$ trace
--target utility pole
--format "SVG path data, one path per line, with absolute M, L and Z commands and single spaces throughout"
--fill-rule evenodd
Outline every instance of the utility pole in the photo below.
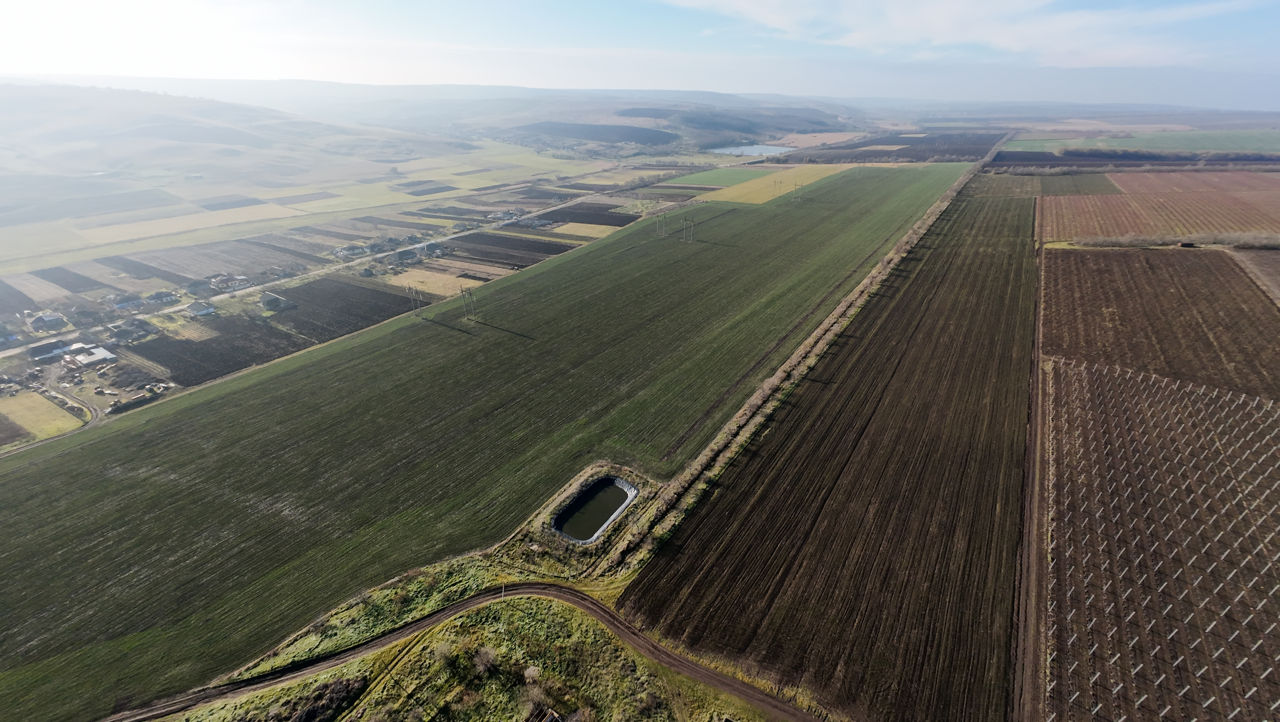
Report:
M 464 314 L 467 319 L 475 320 L 478 316 L 478 304 L 471 289 L 464 289 L 462 293 L 464 308 Z

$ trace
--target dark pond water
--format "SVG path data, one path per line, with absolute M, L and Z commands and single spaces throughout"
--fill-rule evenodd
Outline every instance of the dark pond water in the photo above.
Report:
M 576 541 L 587 541 L 596 535 L 610 519 L 628 500 L 628 491 L 621 486 L 618 479 L 611 477 L 602 477 L 594 482 L 577 496 L 554 520 L 554 527 Z

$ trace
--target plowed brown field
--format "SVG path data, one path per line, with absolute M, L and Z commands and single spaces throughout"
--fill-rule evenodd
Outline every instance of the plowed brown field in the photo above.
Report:
M 629 614 L 699 652 L 721 655 L 783 683 L 803 685 L 833 709 L 874 719 L 1003 720 L 1009 689 L 1011 627 L 1024 469 L 1036 278 L 1032 236 L 1033 202 L 1030 198 L 989 199 L 960 196 L 789 397 L 768 430 L 733 462 L 714 491 L 625 592 L 620 603 Z
M 1242 232 L 1280 233 L 1280 191 L 1258 191 L 1175 193 L 1160 193 L 1129 195 L 1095 195 L 1049 196 L 1041 197 L 1037 219 L 1037 238 L 1049 242 L 1093 238 L 1120 238 L 1128 235 L 1147 236 L 1177 236 L 1207 233 Z
M 1232 172 L 1178 172 L 1156 173 L 1115 173 L 1107 175 L 1124 193 L 1139 194 L 1185 192 L 1280 190 L 1280 174 L 1236 171 Z
M 1118 365 L 1213 386 L 1221 386 L 1264 397 L 1280 398 L 1280 310 L 1224 251 L 1206 249 L 1167 249 L 1159 250 L 1050 250 L 1045 253 L 1045 317 L 1043 345 L 1046 354 Z

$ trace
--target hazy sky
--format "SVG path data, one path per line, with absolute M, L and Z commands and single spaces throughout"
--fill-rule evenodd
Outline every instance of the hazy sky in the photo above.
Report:
M 828 95 L 990 100 L 1077 100 L 1159 102 L 1280 110 L 1280 2 L 1259 0 L 1167 2 L 1098 2 L 910 0 L 598 0 L 594 2 L 550 0 L 6 0 L 0 25 L 0 75 L 109 75 L 216 78 L 296 78 L 373 83 L 463 83 L 561 87 L 662 88 Z

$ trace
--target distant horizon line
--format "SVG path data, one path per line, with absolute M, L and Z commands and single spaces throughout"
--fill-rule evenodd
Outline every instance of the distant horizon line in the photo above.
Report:
M 663 93 L 697 95 L 701 94 L 748 98 L 775 97 L 843 103 L 899 103 L 944 106 L 1026 106 L 1067 107 L 1080 106 L 1204 112 L 1276 114 L 1280 111 L 1272 110 L 1164 103 L 1111 101 L 974 99 L 970 100 L 950 100 L 920 96 L 848 96 L 805 94 L 792 94 L 776 91 L 733 91 L 660 87 L 585 87 L 539 86 L 496 83 L 396 83 L 362 82 L 308 78 L 255 78 L 69 74 L 25 74 L 0 72 L 0 82 L 24 81 L 28 83 L 60 84 L 81 87 L 96 87 L 143 92 L 164 92 L 159 90 L 93 85 L 98 81 L 126 81 L 191 83 L 308 84 L 387 89 L 429 89 L 434 88 L 511 90 L 546 93 L 562 92 L 583 93 Z

